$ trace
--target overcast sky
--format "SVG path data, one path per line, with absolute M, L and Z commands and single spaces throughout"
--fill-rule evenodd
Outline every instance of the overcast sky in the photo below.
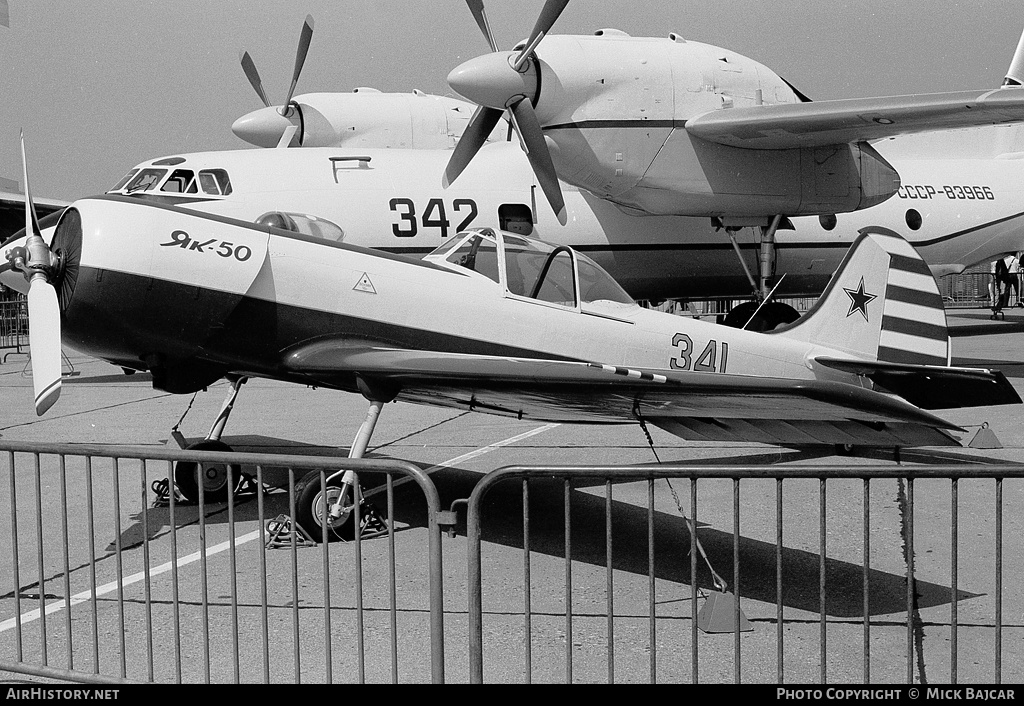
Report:
M 488 50 L 463 0 L 97 0 L 10 0 L 10 28 L 0 27 L 0 176 L 21 180 L 18 129 L 25 128 L 34 195 L 68 200 L 105 191 L 132 165 L 149 158 L 182 152 L 249 148 L 229 131 L 234 119 L 262 105 L 238 65 L 240 49 L 250 50 L 271 101 L 281 101 L 288 89 L 300 27 L 307 12 L 315 17 L 315 36 L 296 94 L 371 86 L 384 91 L 422 91 L 451 95 L 444 78 L 460 62 Z M 1024 3 L 1020 0 L 773 0 L 654 0 L 648 1 L 572 0 L 552 32 L 586 35 L 600 28 L 617 28 L 635 36 L 666 36 L 673 31 L 689 39 L 729 48 L 766 64 L 814 100 L 997 87 L 1001 83 L 1024 26 Z M 505 49 L 528 34 L 544 0 L 484 0 L 498 47 Z

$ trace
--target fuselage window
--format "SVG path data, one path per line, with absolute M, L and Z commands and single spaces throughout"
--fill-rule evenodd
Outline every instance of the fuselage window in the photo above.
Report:
M 499 226 L 502 230 L 522 235 L 532 235 L 534 228 L 531 208 L 524 204 L 503 204 L 498 207 Z
M 330 241 L 340 242 L 345 238 L 343 229 L 331 221 L 310 215 L 280 212 L 269 212 L 259 217 L 255 222 L 259 225 L 268 226 Z
M 161 187 L 161 191 L 173 193 L 197 193 L 197 188 L 195 183 L 194 174 L 191 170 L 183 169 L 179 169 L 174 171 Z
M 167 172 L 167 169 L 151 169 L 140 170 L 137 175 L 128 182 L 124 189 L 126 193 L 131 193 L 139 191 L 146 191 L 155 187 Z
M 226 171 L 221 169 L 212 169 L 199 171 L 199 181 L 204 193 L 214 195 L 230 195 L 232 190 L 229 178 Z

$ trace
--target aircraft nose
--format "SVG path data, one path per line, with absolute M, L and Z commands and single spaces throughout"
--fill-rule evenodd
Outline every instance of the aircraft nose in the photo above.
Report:
M 467 99 L 481 105 L 495 109 L 502 110 L 524 98 L 535 99 L 537 87 L 536 71 L 531 62 L 527 64 L 527 69 L 521 73 L 512 68 L 511 62 L 518 55 L 513 52 L 497 52 L 472 59 L 460 65 L 451 72 L 447 79 L 449 85 L 453 90 Z
M 241 139 L 256 146 L 269 148 L 276 147 L 285 130 L 293 124 L 291 120 L 281 115 L 277 107 L 265 107 L 242 116 L 234 122 L 231 129 L 234 134 Z

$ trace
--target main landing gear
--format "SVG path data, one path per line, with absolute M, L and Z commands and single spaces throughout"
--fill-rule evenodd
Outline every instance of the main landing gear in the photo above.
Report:
M 343 469 L 326 473 L 322 482 L 320 470 L 313 471 L 302 477 L 295 487 L 295 524 L 305 536 L 316 542 L 354 539 L 357 514 L 359 518 L 360 536 L 364 538 L 386 531 L 387 523 L 375 507 L 363 498 L 356 472 Z M 205 503 L 223 502 L 228 498 L 228 473 L 240 489 L 252 483 L 252 479 L 243 473 L 238 465 L 215 462 L 198 462 L 180 461 L 174 465 L 173 480 L 185 502 L 198 502 L 200 486 Z M 383 405 L 397 397 L 397 392 L 382 384 L 369 384 L 360 378 L 357 386 L 370 403 L 367 415 L 360 427 L 350 449 L 349 458 L 363 458 Z M 232 451 L 220 438 L 241 387 L 248 378 L 229 378 L 230 390 L 207 438 L 184 447 L 188 450 L 211 450 L 228 452 Z M 277 520 L 271 522 L 277 526 L 274 536 L 290 527 L 290 519 L 284 523 Z
M 744 259 L 736 239 L 736 231 L 751 224 L 715 219 L 714 223 L 717 228 L 725 228 L 754 293 L 753 301 L 743 303 L 733 308 L 721 321 L 724 325 L 755 331 L 770 331 L 781 325 L 791 323 L 799 318 L 799 313 L 791 306 L 785 303 L 772 301 L 774 289 L 769 289 L 768 281 L 775 275 L 776 258 L 775 235 L 783 221 L 783 216 L 777 214 L 767 225 L 761 224 L 757 226 L 760 231 L 760 250 L 758 262 L 758 277 L 756 281 Z M 778 278 L 777 287 L 782 278 Z
M 356 537 L 356 515 L 359 514 L 360 537 L 373 536 L 387 529 L 386 522 L 374 506 L 363 498 L 357 475 L 354 471 L 344 469 L 325 474 L 323 484 L 320 470 L 309 472 L 295 486 L 296 523 L 303 532 L 316 542 L 328 541 L 337 540 L 350 541 Z M 369 402 L 369 408 L 350 448 L 349 458 L 363 458 L 383 406 L 397 397 L 397 391 L 382 385 L 372 385 L 360 378 L 357 385 Z

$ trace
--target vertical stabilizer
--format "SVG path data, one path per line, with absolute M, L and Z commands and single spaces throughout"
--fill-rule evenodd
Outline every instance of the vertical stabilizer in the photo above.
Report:
M 1024 82 L 1024 32 L 1021 36 L 1009 68 L 1003 82 L 1002 86 L 1021 86 Z
M 927 265 L 913 247 L 895 232 L 881 227 L 869 227 L 863 229 L 815 306 L 795 323 L 771 333 L 842 351 L 858 358 L 894 363 L 944 366 L 949 364 L 949 342 L 943 302 L 935 281 Z

